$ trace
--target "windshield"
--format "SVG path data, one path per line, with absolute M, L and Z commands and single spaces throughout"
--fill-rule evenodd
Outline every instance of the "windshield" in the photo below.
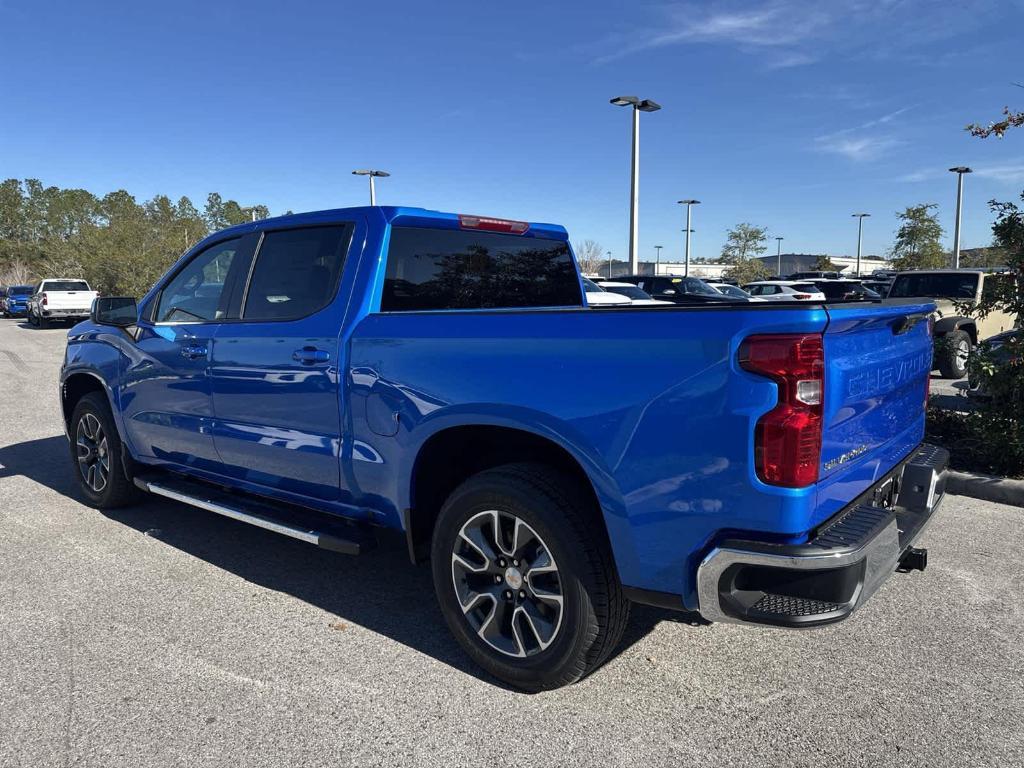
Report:
M 585 292 L 590 293 L 598 293 L 605 292 L 604 289 L 589 279 L 587 278 L 582 278 L 583 283 Z
M 719 292 L 726 295 L 742 298 L 746 298 L 750 295 L 738 287 L 728 284 L 718 284 L 716 287 Z
M 889 298 L 923 297 L 957 299 L 973 299 L 976 295 L 979 273 L 954 273 L 913 273 L 897 275 L 888 294 Z
M 651 299 L 649 295 L 637 286 L 604 286 L 604 290 L 617 294 L 625 296 L 631 299 Z
M 19 295 L 31 295 L 33 291 L 32 290 L 32 286 L 13 286 L 8 288 L 7 294 L 12 296 Z
M 677 283 L 676 287 L 684 293 L 717 296 L 721 295 L 704 281 L 696 278 L 674 278 L 672 283 Z
M 84 281 L 48 281 L 43 284 L 43 291 L 55 291 L 59 292 L 64 291 L 89 291 L 89 285 Z

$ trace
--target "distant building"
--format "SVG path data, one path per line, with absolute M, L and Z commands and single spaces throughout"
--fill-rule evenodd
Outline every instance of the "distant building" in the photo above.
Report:
M 815 263 L 825 254 L 806 254 L 785 253 L 781 255 L 781 275 L 787 275 L 799 272 L 814 271 Z M 844 277 L 856 277 L 856 257 L 844 256 L 827 256 Z M 890 269 L 890 261 L 873 256 L 861 256 L 861 273 L 866 276 L 876 269 Z M 756 257 L 774 274 L 778 273 L 779 258 L 774 255 Z
M 696 263 L 691 260 L 689 274 L 691 276 L 703 278 L 721 278 L 725 271 L 729 269 L 731 265 L 714 263 Z M 683 275 L 685 272 L 685 263 L 681 262 L 661 262 L 658 266 L 658 274 L 669 275 Z

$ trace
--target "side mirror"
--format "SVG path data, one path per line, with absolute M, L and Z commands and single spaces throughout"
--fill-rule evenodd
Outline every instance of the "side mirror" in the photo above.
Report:
M 97 324 L 114 326 L 123 328 L 135 325 L 138 320 L 138 314 L 137 299 L 130 297 L 101 297 L 94 300 L 91 308 L 90 315 L 92 321 Z

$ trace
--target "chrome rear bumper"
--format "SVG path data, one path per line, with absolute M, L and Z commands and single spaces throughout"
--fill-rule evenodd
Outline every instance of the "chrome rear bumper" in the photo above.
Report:
M 943 498 L 949 454 L 945 449 L 923 443 L 905 460 L 850 505 L 819 528 L 805 545 L 780 545 L 741 540 L 725 540 L 705 557 L 697 571 L 697 587 L 700 613 L 708 621 L 763 624 L 791 627 L 817 626 L 843 620 L 868 599 L 897 568 L 901 559 L 930 521 Z

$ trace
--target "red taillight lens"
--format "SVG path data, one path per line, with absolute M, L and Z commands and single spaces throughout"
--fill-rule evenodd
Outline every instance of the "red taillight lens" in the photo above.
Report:
M 744 341 L 739 351 L 739 363 L 744 369 L 775 380 L 778 385 L 778 405 L 758 420 L 755 432 L 755 462 L 758 476 L 764 483 L 788 487 L 802 487 L 815 483 L 818 478 L 822 437 L 824 377 L 824 357 L 822 335 L 787 335 L 754 335 Z
M 812 295 L 808 294 L 795 294 L 794 297 L 795 299 L 802 300 L 810 299 Z
M 523 234 L 528 230 L 529 224 L 525 222 L 506 220 L 477 216 L 473 216 L 460 214 L 459 219 L 460 227 L 470 229 L 477 229 L 487 231 L 515 234 Z
M 41 301 L 41 305 L 46 306 L 47 304 L 47 299 L 46 295 L 43 295 Z

